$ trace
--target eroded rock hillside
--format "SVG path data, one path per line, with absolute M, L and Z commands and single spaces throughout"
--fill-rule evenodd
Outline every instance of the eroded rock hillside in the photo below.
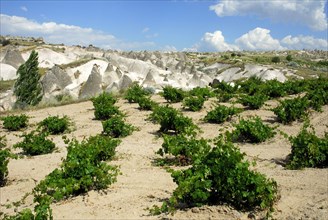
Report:
M 327 65 L 316 65 L 318 61 L 325 60 L 327 54 L 321 51 L 294 51 L 253 53 L 249 52 L 236 53 L 232 52 L 220 53 L 198 53 L 145 51 L 137 52 L 124 52 L 104 50 L 91 46 L 87 47 L 55 45 L 48 45 L 44 44 L 36 46 L 7 46 L 1 48 L 0 65 L 0 81 L 9 82 L 13 85 L 18 67 L 27 60 L 32 50 L 37 51 L 39 56 L 39 65 L 42 76 L 41 80 L 43 87 L 43 103 L 54 103 L 69 99 L 69 100 L 86 99 L 94 96 L 104 91 L 117 93 L 125 89 L 134 81 L 154 92 L 162 91 L 163 86 L 169 85 L 187 90 L 198 86 L 204 87 L 218 80 L 222 81 L 231 82 L 238 80 L 242 80 L 251 76 L 256 76 L 264 80 L 276 79 L 283 82 L 290 78 L 314 77 L 327 73 Z M 11 86 L 6 89 L 2 88 L 0 96 L 0 111 L 11 109 L 15 100 Z M 288 61 L 284 58 L 291 53 L 297 61 Z M 272 63 L 271 58 L 275 56 L 280 57 L 280 62 Z

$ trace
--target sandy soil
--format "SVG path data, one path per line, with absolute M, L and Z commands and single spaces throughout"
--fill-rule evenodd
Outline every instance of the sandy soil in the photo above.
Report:
M 118 181 L 102 192 L 92 191 L 84 195 L 74 197 L 52 205 L 54 219 L 156 219 L 160 218 L 171 219 L 245 219 L 254 217 L 254 213 L 247 213 L 239 212 L 228 206 L 207 206 L 178 211 L 173 215 L 150 216 L 146 209 L 154 205 L 160 205 L 162 201 L 169 198 L 176 186 L 169 174 L 162 168 L 153 165 L 154 159 L 158 157 L 155 153 L 161 146 L 163 140 L 157 137 L 155 133 L 160 127 L 145 120 L 150 112 L 137 110 L 138 104 L 129 104 L 121 99 L 118 104 L 123 111 L 127 113 L 127 121 L 140 129 L 124 139 L 117 149 L 117 160 L 110 162 L 119 166 L 122 174 L 118 176 Z M 241 150 L 246 153 L 249 160 L 256 160 L 257 164 L 254 168 L 277 181 L 281 198 L 275 205 L 275 211 L 272 216 L 277 219 L 327 219 L 328 213 L 328 169 L 318 169 L 288 170 L 284 169 L 285 160 L 291 149 L 289 143 L 278 133 L 273 139 L 259 145 L 243 144 L 238 144 Z M 61 163 L 61 159 L 65 157 L 66 153 L 65 145 L 60 136 L 51 136 L 58 149 L 55 153 L 40 156 L 26 157 L 10 161 L 9 166 L 8 182 L 5 186 L 0 188 L 0 212 L 13 213 L 27 207 L 33 208 L 33 197 L 29 194 L 24 203 L 18 207 L 7 205 L 20 200 L 24 195 L 31 192 L 34 186 Z M 101 122 L 94 120 L 92 103 L 90 101 L 58 107 L 53 107 L 25 112 L 30 117 L 30 126 L 27 131 L 34 129 L 37 123 L 50 115 L 68 116 L 75 124 L 75 130 L 66 136 L 81 140 L 85 137 L 98 134 L 102 131 Z M 267 106 L 260 110 L 242 112 L 242 116 L 258 115 L 268 123 L 279 126 L 280 130 L 290 135 L 296 135 L 303 124 L 282 125 L 275 122 L 275 115 L 267 108 L 276 105 L 276 101 L 269 101 Z M 213 101 L 207 101 L 204 109 L 199 112 L 190 112 L 184 111 L 185 115 L 191 116 L 204 132 L 200 135 L 207 138 L 213 138 L 217 136 L 220 128 L 231 127 L 230 122 L 219 125 L 203 123 L 200 119 L 204 117 L 210 108 Z M 311 114 L 311 122 L 320 137 L 328 130 L 328 106 L 324 106 L 322 113 L 315 112 Z M 0 126 L 0 135 L 6 135 L 9 147 L 21 140 L 19 136 L 22 132 L 8 132 Z M 164 103 L 163 99 L 157 95 L 152 98 L 158 102 Z M 181 109 L 181 104 L 173 104 L 174 107 Z M 231 121 L 236 121 L 239 117 L 234 117 Z M 12 152 L 20 153 L 20 149 Z

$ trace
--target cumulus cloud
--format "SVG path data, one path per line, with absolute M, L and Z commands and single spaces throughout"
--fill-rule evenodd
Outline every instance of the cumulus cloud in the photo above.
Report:
M 281 44 L 290 49 L 298 50 L 307 49 L 315 49 L 313 48 L 324 50 L 328 50 L 328 44 L 327 39 L 318 39 L 311 36 L 302 36 L 302 35 L 295 37 L 291 37 L 293 36 L 289 35 L 287 36 L 281 40 Z
M 23 11 L 27 12 L 28 10 L 26 6 L 22 6 L 19 8 Z
M 163 47 L 162 50 L 162 51 L 167 52 L 176 52 L 177 51 L 176 47 L 175 47 L 171 45 L 167 45 Z
M 207 32 L 204 34 L 202 38 L 200 43 L 193 46 L 193 48 L 189 48 L 190 51 L 196 51 L 194 50 L 201 51 L 232 51 L 239 50 L 239 49 L 236 45 L 228 44 L 229 43 L 225 42 L 225 39 L 221 31 L 219 30 L 216 31 L 212 33 L 208 32 Z
M 245 34 L 240 37 L 235 41 L 236 43 L 241 49 L 246 50 L 282 50 L 287 49 L 281 46 L 279 40 L 273 38 L 270 34 L 270 30 L 258 27 L 254 29 Z
M 4 14 L 0 14 L 0 24 L 1 28 L 0 31 L 1 35 L 6 35 L 8 34 L 13 35 L 28 36 L 37 37 L 42 36 L 46 41 L 54 43 L 63 43 L 69 45 L 74 45 L 78 44 L 83 45 L 87 45 L 92 44 L 96 46 L 103 47 L 109 49 L 132 50 L 137 50 L 147 48 L 151 48 L 155 46 L 154 42 L 126 42 L 116 38 L 115 36 L 98 31 L 91 28 L 85 28 L 73 25 L 61 24 L 53 22 L 49 22 L 39 23 L 35 21 L 22 17 L 14 16 L 9 16 Z
M 142 33 L 145 33 L 149 31 L 151 29 L 147 27 L 145 27 L 142 31 Z
M 327 20 L 327 16 L 325 13 L 325 0 L 295 0 L 273 1 L 264 0 L 250 1 L 226 0 L 221 0 L 221 2 L 215 5 L 210 6 L 210 10 L 214 10 L 217 15 L 221 17 L 226 16 L 234 16 L 253 15 L 258 16 L 262 18 L 268 18 L 274 21 L 286 23 L 288 22 L 301 24 L 309 27 L 314 30 L 318 30 L 320 31 L 327 30 L 328 23 Z
M 190 48 L 184 48 L 183 51 L 194 52 L 215 51 L 219 52 L 226 51 L 236 51 L 240 50 L 259 51 L 286 50 L 293 49 L 299 50 L 306 49 L 314 50 L 312 49 L 328 50 L 328 41 L 324 39 L 320 39 L 309 36 L 298 36 L 294 37 L 289 35 L 280 40 L 281 39 L 274 39 L 270 34 L 270 30 L 258 27 L 244 34 L 235 40 L 233 44 L 228 44 L 225 39 L 221 31 L 216 31 L 212 33 L 207 32 L 203 36 L 201 40 Z
M 150 38 L 155 38 L 159 36 L 159 34 L 157 33 L 152 33 L 154 34 L 149 34 L 145 36 L 145 37 L 149 39 Z

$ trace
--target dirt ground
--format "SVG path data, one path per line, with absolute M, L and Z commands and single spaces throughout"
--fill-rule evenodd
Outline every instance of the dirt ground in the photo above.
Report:
M 154 153 L 161 147 L 162 139 L 155 135 L 160 126 L 145 120 L 151 112 L 147 111 L 140 111 L 137 104 L 129 104 L 125 100 L 121 100 L 117 103 L 121 110 L 127 114 L 127 121 L 140 129 L 122 140 L 121 144 L 117 148 L 117 157 L 111 163 L 119 166 L 122 174 L 118 176 L 117 182 L 108 187 L 105 191 L 91 191 L 86 194 L 68 199 L 51 205 L 53 212 L 54 219 L 211 219 L 246 219 L 258 216 L 257 214 L 240 212 L 229 206 L 207 206 L 177 211 L 174 215 L 150 216 L 147 208 L 160 204 L 164 200 L 169 198 L 176 186 L 168 172 L 164 169 L 153 164 L 154 159 L 159 157 Z M 284 168 L 285 160 L 291 149 L 289 142 L 278 133 L 273 139 L 260 144 L 237 144 L 242 151 L 246 153 L 249 160 L 254 160 L 258 163 L 254 168 L 268 177 L 277 180 L 280 198 L 274 206 L 273 219 L 328 219 L 328 169 L 318 169 L 288 170 Z M 66 154 L 66 146 L 60 136 L 51 136 L 58 149 L 54 153 L 43 155 L 10 160 L 8 167 L 9 171 L 7 184 L 0 188 L 0 212 L 12 214 L 25 208 L 33 208 L 33 197 L 28 195 L 24 203 L 17 207 L 9 205 L 22 199 L 26 193 L 30 193 L 37 183 L 53 170 L 61 165 L 61 160 Z M 37 123 L 49 116 L 62 116 L 67 115 L 74 123 L 75 130 L 66 135 L 81 140 L 85 137 L 101 133 L 102 129 L 101 121 L 94 120 L 94 112 L 92 103 L 88 101 L 79 103 L 24 112 L 30 117 L 30 125 L 26 132 L 34 129 Z M 282 125 L 276 122 L 274 113 L 268 110 L 271 106 L 277 105 L 277 101 L 270 101 L 260 110 L 247 110 L 240 114 L 244 117 L 255 115 L 261 117 L 265 122 L 274 126 L 279 126 L 278 129 L 290 135 L 297 135 L 303 123 L 296 122 L 291 125 Z M 213 100 L 205 102 L 205 108 L 198 112 L 183 111 L 184 114 L 192 118 L 199 126 L 203 132 L 201 136 L 207 138 L 215 138 L 219 133 L 221 128 L 231 128 L 231 122 L 226 122 L 221 125 L 205 123 L 201 120 L 211 108 Z M 322 137 L 328 130 L 328 106 L 323 106 L 323 112 L 313 112 L 310 117 L 311 123 L 314 127 L 317 135 Z M 5 135 L 9 148 L 22 139 L 18 136 L 23 132 L 8 132 L 0 125 L 0 136 Z M 165 103 L 164 99 L 156 95 L 151 98 L 160 103 Z M 182 109 L 181 104 L 173 104 L 177 109 Z M 16 153 L 20 153 L 20 149 L 11 149 Z M 232 122 L 236 122 L 239 117 L 233 117 Z

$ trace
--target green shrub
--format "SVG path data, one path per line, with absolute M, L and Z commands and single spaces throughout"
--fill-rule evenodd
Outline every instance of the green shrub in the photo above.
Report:
M 172 177 L 177 186 L 168 202 L 164 202 L 161 208 L 154 206 L 151 212 L 158 214 L 162 212 L 169 212 L 173 211 L 182 204 L 189 206 L 198 206 L 222 203 L 226 203 L 242 210 L 261 209 L 270 209 L 277 198 L 277 183 L 271 179 L 267 179 L 264 175 L 249 169 L 249 162 L 244 161 L 244 156 L 237 147 L 230 143 L 217 142 L 214 148 L 200 161 L 194 164 L 189 168 L 185 170 L 172 171 Z
M 205 101 L 203 97 L 193 96 L 189 96 L 191 97 L 186 97 L 183 101 L 183 107 L 184 107 L 191 111 L 197 111 L 201 110 L 204 104 L 204 100 Z
M 39 123 L 39 127 L 41 127 L 44 132 L 49 132 L 49 133 L 54 135 L 63 133 L 69 130 L 70 121 L 68 117 L 66 116 L 65 116 L 61 118 L 58 116 L 50 116 L 48 117 Z
M 265 95 L 257 93 L 255 93 L 255 94 L 251 96 L 249 95 L 243 95 L 239 98 L 238 102 L 239 102 L 245 106 L 249 107 L 251 109 L 257 109 L 261 108 L 268 99 L 269 98 Z
M 133 126 L 129 124 L 126 124 L 122 116 L 117 115 L 107 120 L 102 122 L 103 130 L 102 134 L 107 135 L 115 138 L 124 137 L 125 137 L 129 135 L 135 130 Z
M 227 102 L 232 98 L 236 95 L 235 94 L 226 92 L 222 92 L 217 95 L 219 103 L 220 102 Z
M 237 108 L 233 107 L 228 107 L 221 105 L 219 105 L 212 110 L 208 112 L 204 119 L 206 122 L 213 123 L 222 123 L 230 119 L 231 117 L 232 116 L 240 112 L 241 112 L 241 110 Z
M 317 65 L 322 66 L 328 67 L 328 60 L 319 60 L 321 61 L 317 61 Z
M 22 148 L 24 153 L 28 155 L 38 155 L 50 153 L 55 149 L 55 144 L 50 140 L 49 140 L 45 138 L 49 135 L 48 134 L 44 132 L 39 132 L 33 131 L 29 133 L 25 133 L 20 137 L 24 137 L 23 141 L 20 142 L 14 145 L 14 148 Z
M 1 149 L 5 147 L 6 147 L 7 141 L 5 136 L 0 136 L 0 149 Z
M 204 98 L 206 100 L 211 97 L 214 97 L 214 94 L 209 87 L 196 87 L 194 88 L 187 93 L 191 96 L 196 96 Z
M 255 76 L 253 76 L 242 82 L 237 82 L 236 87 L 240 87 L 239 90 L 239 92 L 245 93 L 249 95 L 252 95 L 259 92 L 262 84 L 264 84 L 264 82 L 259 78 Z
M 259 93 L 261 93 L 266 95 L 270 97 L 270 98 L 274 98 L 283 97 L 287 95 L 287 92 L 286 94 L 284 83 L 280 82 L 279 81 L 274 79 L 275 80 L 271 80 L 267 81 L 261 85 Z
M 37 203 L 34 208 L 34 215 L 31 209 L 27 208 L 24 209 L 16 214 L 12 216 L 9 216 L 5 214 L 4 219 L 5 220 L 44 220 L 46 219 L 53 220 L 52 211 L 50 207 L 51 202 L 51 198 L 48 196 L 41 196 L 37 195 L 34 199 L 34 202 Z
M 306 122 L 302 129 L 296 137 L 289 137 L 289 140 L 292 145 L 291 155 L 289 155 L 289 160 L 287 164 L 287 168 L 292 169 L 299 169 L 307 167 L 322 167 L 320 168 L 328 167 L 328 133 L 326 133 L 325 137 L 321 138 L 317 137 L 313 129 L 309 132 L 307 128 L 309 126 Z
M 158 155 L 159 153 L 162 157 L 166 154 L 175 156 L 179 165 L 187 165 L 197 160 L 199 160 L 206 155 L 209 151 L 211 147 L 205 139 L 196 140 L 195 137 L 187 137 L 184 135 L 180 135 L 174 136 L 164 135 L 164 143 L 162 144 L 162 148 L 160 148 L 157 152 Z
M 28 118 L 25 114 L 21 114 L 16 116 L 14 115 L 3 117 L 0 119 L 4 122 L 3 123 L 4 128 L 10 131 L 17 131 L 23 128 L 27 127 L 28 123 Z
M 125 93 L 124 99 L 125 98 L 130 103 L 137 103 L 140 98 L 144 96 L 149 95 L 150 93 L 139 85 L 138 82 L 135 82 L 131 84 Z
M 154 101 L 152 101 L 150 97 L 146 97 L 146 96 L 144 97 L 140 97 L 138 101 L 140 111 L 141 110 L 152 110 L 159 105 Z
M 6 145 L 7 145 L 5 136 L 0 136 L 0 187 L 4 185 L 5 185 L 7 174 L 8 176 L 8 167 L 7 167 L 10 158 L 18 158 L 13 154 L 11 153 L 9 149 L 5 149 Z
M 0 149 L 0 186 L 3 186 L 5 183 L 6 178 L 8 174 L 8 169 L 7 165 L 8 165 L 11 154 L 9 150 L 7 149 Z
M 52 212 L 50 205 L 52 203 L 52 199 L 51 197 L 47 195 L 43 195 L 39 196 L 40 195 L 35 195 L 34 202 L 37 203 L 34 208 L 34 213 L 35 211 L 34 218 L 35 220 L 42 219 L 47 219 L 51 220 L 53 219 Z
M 273 58 L 272 56 L 271 62 L 276 63 L 280 63 L 281 62 L 280 57 L 276 56 L 274 56 Z
M 91 99 L 93 103 L 93 105 L 95 109 L 94 115 L 96 120 L 106 120 L 117 114 L 121 114 L 118 107 L 113 105 L 116 103 L 117 99 L 112 96 L 111 94 L 105 92 L 96 97 Z
M 307 80 L 289 80 L 285 82 L 284 83 L 284 91 L 289 95 L 298 94 L 307 90 L 308 85 Z
M 267 125 L 263 124 L 262 120 L 258 117 L 254 117 L 248 120 L 241 119 L 238 124 L 235 125 L 235 130 L 230 133 L 229 132 L 230 138 L 234 141 L 245 141 L 253 143 L 258 143 L 266 141 L 268 139 L 272 138 L 275 134 L 274 129 L 270 127 Z
M 224 81 L 219 81 L 213 84 L 212 85 L 213 88 L 215 88 L 214 92 L 219 93 L 223 92 L 226 93 L 235 93 L 237 89 L 237 87 L 233 86 L 232 86 L 226 82 Z
M 171 103 L 175 103 L 180 102 L 185 98 L 186 94 L 183 90 L 179 88 L 175 88 L 171 86 L 166 86 L 163 88 L 163 92 L 162 95 L 166 101 L 167 101 Z
M 308 101 L 309 99 L 310 104 L 309 104 L 313 109 L 317 111 L 321 111 L 323 105 L 327 105 L 328 103 L 328 91 L 324 89 L 320 88 L 317 88 L 317 89 L 309 91 L 306 95 L 305 97 Z
M 34 220 L 35 218 L 34 214 L 32 213 L 31 209 L 23 209 L 23 210 L 19 212 L 15 215 L 11 216 L 6 215 L 4 216 L 4 220 Z
M 280 100 L 280 105 L 273 109 L 272 110 L 278 118 L 279 121 L 285 124 L 287 124 L 302 118 L 306 117 L 308 114 L 309 101 L 307 99 L 298 97 L 297 98 L 281 101 Z
M 100 190 L 105 188 L 110 184 L 116 181 L 118 173 L 118 168 L 110 165 L 102 161 L 111 159 L 115 153 L 115 149 L 121 141 L 119 140 L 104 136 L 99 135 L 91 137 L 87 140 L 83 140 L 80 144 L 77 140 L 66 141 L 68 142 L 67 155 L 59 169 L 56 169 L 37 185 L 34 190 L 35 191 L 42 195 L 48 194 L 53 200 L 58 201 L 68 197 L 82 194 L 90 190 Z
M 290 54 L 286 56 L 286 60 L 288 61 L 292 61 L 293 60 L 292 55 L 291 56 Z
M 181 112 L 167 105 L 165 106 L 160 106 L 154 109 L 152 113 L 150 115 L 148 119 L 152 121 L 160 124 L 160 132 L 164 132 L 173 131 L 177 134 L 195 134 L 198 127 L 193 123 L 192 119 L 187 117 L 183 116 Z

